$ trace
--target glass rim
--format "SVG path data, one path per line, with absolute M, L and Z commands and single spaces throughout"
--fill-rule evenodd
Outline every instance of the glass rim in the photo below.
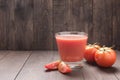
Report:
M 81 31 L 63 31 L 55 33 L 55 35 L 71 35 L 69 34 L 78 35 L 83 35 L 87 36 L 89 35 L 85 32 Z

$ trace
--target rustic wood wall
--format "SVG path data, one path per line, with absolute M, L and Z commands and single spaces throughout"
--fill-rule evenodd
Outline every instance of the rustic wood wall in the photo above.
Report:
M 88 42 L 91 43 L 97 42 L 103 45 L 103 44 L 109 46 L 115 45 L 118 50 L 120 47 L 120 0 L 0 0 L 0 49 L 22 50 L 51 50 L 56 49 L 54 34 L 59 31 L 72 31 L 70 30 L 84 31 L 88 33 L 89 34 L 89 38 Z

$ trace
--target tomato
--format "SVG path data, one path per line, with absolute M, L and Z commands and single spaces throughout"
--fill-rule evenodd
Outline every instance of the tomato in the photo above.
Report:
M 104 48 L 101 48 L 98 50 L 97 51 L 95 54 L 95 60 L 98 65 L 102 67 L 110 67 L 115 63 L 116 59 L 116 53 L 113 49 L 106 47 L 102 47 Z
M 58 70 L 62 73 L 70 73 L 72 70 L 68 65 L 63 62 L 61 62 L 58 67 Z
M 99 45 L 95 44 L 91 45 L 90 43 L 89 45 L 87 45 L 85 50 L 84 57 L 88 62 L 95 62 L 94 56 L 96 52 L 100 47 Z
M 50 69 L 58 69 L 58 66 L 61 61 L 59 60 L 57 61 L 55 61 L 47 64 L 46 63 L 45 68 L 52 70 Z

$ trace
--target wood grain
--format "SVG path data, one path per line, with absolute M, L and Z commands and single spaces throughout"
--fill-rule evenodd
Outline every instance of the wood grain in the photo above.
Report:
M 15 20 L 15 24 L 14 22 L 16 29 L 16 34 L 15 38 L 16 36 L 15 40 L 16 38 L 16 43 L 14 44 L 17 44 L 16 49 L 20 49 L 18 50 L 23 49 L 24 49 L 24 50 L 32 48 L 33 38 L 33 0 L 15 0 L 15 12 L 14 16 Z
M 112 25 L 112 9 L 113 1 L 111 0 L 104 0 L 106 1 L 102 0 L 93 0 L 93 17 L 94 31 L 94 42 L 98 42 L 103 45 L 103 44 L 107 46 L 111 46 L 112 44 L 112 28 L 113 30 Z
M 97 42 L 101 44 L 102 45 L 110 46 L 115 45 L 116 49 L 120 49 L 120 39 L 119 34 L 120 30 L 119 28 L 120 24 L 119 21 L 120 13 L 119 9 L 120 1 L 118 0 L 0 0 L 0 50 L 28 50 L 56 50 L 57 48 L 55 38 L 55 33 L 61 31 L 83 31 L 87 33 L 89 37 L 88 40 L 89 43 L 93 43 Z
M 53 16 L 54 30 L 53 35 L 54 37 L 56 32 L 67 31 L 75 30 L 75 28 L 72 24 L 71 13 L 71 0 L 53 0 Z M 55 38 L 53 38 L 54 49 L 57 49 Z
M 114 5 L 113 10 L 113 43 L 116 47 L 116 48 L 120 50 L 120 42 L 119 44 L 120 39 L 119 35 L 120 31 L 119 27 L 120 25 L 120 9 L 119 11 L 120 7 L 120 1 L 118 0 L 114 1 L 113 2 L 113 7 Z
M 55 80 L 62 80 L 60 79 L 65 80 L 70 80 L 68 79 L 73 80 L 81 80 L 79 79 L 83 80 L 83 76 L 81 70 L 79 70 L 73 71 L 73 73 L 65 75 L 60 73 L 61 72 L 55 71 L 57 70 L 53 71 L 45 71 L 46 69 L 45 70 L 44 65 L 52 61 L 58 60 L 59 59 L 58 54 L 57 52 L 51 51 L 38 51 L 40 52 L 33 51 L 33 53 L 29 59 L 29 61 L 28 61 L 19 75 L 16 80 L 29 80 L 27 79 L 32 80 L 34 79 L 35 80 L 43 79 L 41 80 L 52 80 L 50 79 Z M 49 54 L 49 58 L 48 56 Z
M 62 31 L 74 30 L 74 28 L 72 24 L 71 13 L 71 3 L 72 5 L 71 0 L 53 0 L 53 15 L 54 13 L 53 17 L 54 29 L 54 33 Z
M 9 52 L 10 51 L 0 51 L 0 60 L 4 59 L 7 55 Z
M 54 19 L 54 35 L 55 33 L 55 32 L 66 31 L 83 31 L 89 34 L 90 33 L 93 33 L 91 32 L 92 22 L 92 0 L 64 0 L 58 1 L 60 0 L 54 0 L 53 5 L 54 9 L 53 7 L 54 11 L 53 9 Z M 90 34 L 89 38 L 90 36 L 91 38 L 89 39 L 92 39 L 92 34 Z M 55 46 L 54 44 L 54 48 L 56 48 L 56 44 L 54 42 Z M 93 40 L 89 40 L 90 42 Z M 87 30 L 90 29 L 90 31 Z
M 16 43 L 16 36 L 17 30 L 16 32 L 17 28 L 15 25 L 15 23 L 14 19 L 15 21 L 14 16 L 15 2 L 15 0 L 10 0 L 12 1 L 8 0 L 8 5 L 7 3 L 8 7 L 8 13 L 7 11 L 8 17 L 8 21 L 6 22 L 7 26 L 6 31 L 7 35 L 6 33 L 7 41 L 7 45 L 6 49 L 9 49 L 7 50 L 11 49 L 15 50 L 17 46 Z
M 33 18 L 34 22 L 34 30 L 33 28 L 34 34 L 34 38 L 33 49 L 41 49 L 39 50 L 43 49 L 44 50 L 49 49 L 53 49 L 53 33 L 52 29 L 53 30 L 52 15 L 52 0 L 34 0 L 34 20 Z
M 7 56 L 6 56 L 1 60 L 0 61 L 0 76 L 2 80 L 15 80 L 15 78 L 24 64 L 28 57 L 29 57 L 30 53 L 28 52 L 22 52 L 22 55 L 21 52 L 17 51 L 19 52 L 15 51 L 17 52 L 12 52 L 10 51 Z
M 84 32 L 88 33 L 89 40 L 88 41 L 89 43 L 93 43 L 93 7 L 92 3 L 93 5 L 93 0 L 71 0 L 72 2 L 72 8 L 71 6 L 72 10 L 72 15 L 71 19 L 73 20 L 73 27 L 77 28 L 75 30 Z
M 0 76 L 1 80 L 62 80 L 60 79 L 65 80 L 119 80 L 120 78 L 120 63 L 119 65 L 120 57 L 120 51 L 116 51 L 117 53 L 117 60 L 113 66 L 109 68 L 102 68 L 98 66 L 95 64 L 91 64 L 87 63 L 84 59 L 83 64 L 83 68 L 79 69 L 74 69 L 71 73 L 67 74 L 63 74 L 56 70 L 52 71 L 46 70 L 44 67 L 44 65 L 51 62 L 59 59 L 59 55 L 57 51 L 0 51 Z
M 57 72 L 58 71 L 48 72 L 48 74 L 45 70 L 44 65 L 52 61 L 57 60 L 57 59 L 53 58 L 58 56 L 54 56 L 58 54 L 57 53 L 48 51 L 33 51 L 31 56 L 21 72 L 20 73 L 16 79 L 17 80 L 29 80 L 27 79 L 32 80 L 42 80 L 40 79 L 44 80 L 48 80 L 49 78 L 49 80 L 53 78 L 53 74 L 54 76 Z M 56 79 L 55 77 L 54 79 Z
M 5 49 L 7 46 L 7 36 L 6 38 L 7 33 L 6 30 L 7 26 L 6 22 L 7 23 L 9 19 L 9 11 L 8 4 L 9 0 L 4 1 L 6 0 L 0 0 L 0 40 L 1 44 L 0 45 L 0 49 Z
M 87 63 L 84 63 L 87 65 L 85 65 L 83 73 L 84 73 L 85 79 L 86 80 L 107 80 L 105 79 L 113 80 L 117 80 L 117 78 L 114 73 L 117 73 L 116 69 L 117 67 L 115 64 L 113 67 L 109 68 L 102 68 L 96 65 L 92 65 Z M 94 76 L 93 77 L 93 75 L 94 75 Z
M 120 59 L 120 52 L 118 51 L 116 51 L 117 55 L 117 59 L 114 65 L 115 65 L 114 70 L 113 71 L 115 75 L 117 78 L 118 79 L 120 79 L 120 64 L 118 64 Z

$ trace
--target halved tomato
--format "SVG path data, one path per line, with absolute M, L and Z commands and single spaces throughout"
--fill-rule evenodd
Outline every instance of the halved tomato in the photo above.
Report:
M 45 65 L 45 69 L 46 68 L 51 70 L 52 69 L 58 69 L 58 65 L 59 65 L 61 61 L 59 60 L 52 62 Z
M 58 70 L 62 73 L 69 73 L 73 70 L 69 67 L 71 66 L 69 66 L 63 62 L 61 62 L 58 67 Z

